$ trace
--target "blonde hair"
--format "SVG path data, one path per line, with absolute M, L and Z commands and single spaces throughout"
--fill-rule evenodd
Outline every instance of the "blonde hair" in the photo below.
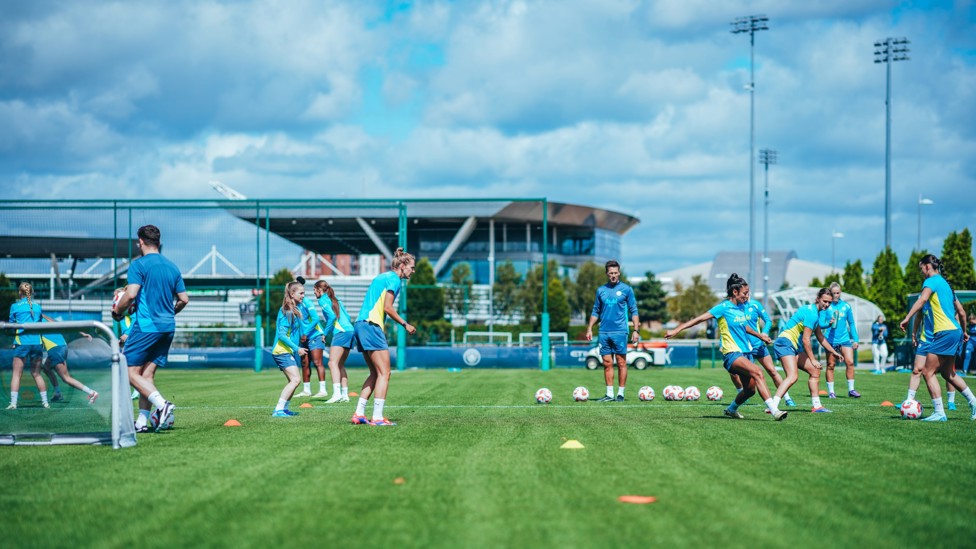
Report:
M 334 289 L 324 280 L 320 280 L 315 283 L 314 288 L 323 291 L 330 298 L 332 305 L 332 309 L 338 320 L 339 314 L 339 305 L 335 295 Z
M 415 259 L 413 255 L 406 252 L 404 250 L 402 247 L 398 247 L 393 255 L 392 264 L 392 269 L 397 270 L 401 266 L 408 263 L 415 263 Z
M 18 285 L 18 291 L 20 295 L 26 297 L 28 302 L 31 315 L 33 315 L 33 304 L 32 299 L 33 289 L 32 285 L 28 282 L 23 282 Z
M 293 315 L 297 306 L 298 302 L 291 297 L 291 293 L 297 288 L 303 287 L 302 283 L 295 281 L 287 283 L 282 303 L 282 310 L 289 315 Z

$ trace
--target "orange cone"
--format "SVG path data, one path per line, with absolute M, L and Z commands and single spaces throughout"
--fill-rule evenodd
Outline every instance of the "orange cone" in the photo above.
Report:
M 234 419 L 230 419 L 223 424 L 223 425 L 229 427 L 238 427 L 242 426 L 240 422 L 238 420 Z
M 359 396 L 357 392 L 348 392 L 349 396 L 353 397 L 357 397 Z
M 298 407 L 301 408 L 313 408 L 313 406 L 311 403 L 305 402 Z
M 826 396 L 828 394 L 826 390 L 820 390 L 819 393 L 820 396 Z
M 656 497 L 652 496 L 628 495 L 623 495 L 618 497 L 618 501 L 623 503 L 642 504 L 647 504 L 657 502 Z
M 882 407 L 894 407 L 894 405 L 892 402 L 885 400 L 887 401 L 883 401 L 881 404 Z

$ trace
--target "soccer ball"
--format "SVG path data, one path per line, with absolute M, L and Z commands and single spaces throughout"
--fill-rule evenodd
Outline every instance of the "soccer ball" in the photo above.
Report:
M 674 388 L 674 396 L 673 400 L 680 401 L 684 399 L 685 395 L 685 393 L 682 387 L 675 385 Z
M 113 299 L 112 310 L 118 312 L 117 306 L 124 292 L 119 292 L 114 295 Z M 131 314 L 135 312 L 136 308 L 135 301 L 130 304 L 127 314 Z
M 552 394 L 550 390 L 546 388 L 540 388 L 535 394 L 535 399 L 537 403 L 543 404 L 551 402 L 552 398 Z
M 156 430 L 159 423 L 160 415 L 160 411 L 157 407 L 150 413 L 149 425 L 151 429 Z M 160 430 L 172 429 L 175 423 L 175 412 L 171 413 L 170 417 Z
M 674 400 L 675 386 L 671 385 L 667 385 L 662 392 L 663 396 L 666 401 L 670 401 Z
M 654 400 L 655 396 L 654 390 L 649 386 L 644 386 L 639 389 L 638 394 L 639 400 L 644 401 L 650 401 Z
M 573 392 L 573 397 L 575 401 L 587 401 L 589 397 L 589 393 L 586 387 L 580 386 L 575 388 Z
M 905 400 L 900 407 L 900 412 L 903 419 L 908 419 L 910 420 L 917 419 L 922 416 L 923 411 L 922 406 L 917 400 Z
M 712 386 L 707 390 L 706 395 L 707 399 L 711 401 L 721 401 L 724 395 L 723 391 L 720 387 L 716 386 Z
M 679 386 L 674 385 L 666 386 L 663 392 L 665 400 L 671 401 L 684 400 L 684 390 Z
M 685 400 L 690 401 L 695 401 L 699 400 L 701 395 L 699 389 L 694 386 L 690 386 L 684 390 L 684 396 Z

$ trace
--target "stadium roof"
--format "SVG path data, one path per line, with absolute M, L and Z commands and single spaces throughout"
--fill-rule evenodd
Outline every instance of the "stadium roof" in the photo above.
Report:
M 748 252 L 724 251 L 718 253 L 713 261 L 698 264 L 661 273 L 658 277 L 671 291 L 676 282 L 686 285 L 690 284 L 691 278 L 696 275 L 702 276 L 716 294 L 725 295 L 727 279 L 733 272 L 748 278 Z M 799 259 L 794 251 L 769 251 L 768 274 L 768 289 L 771 294 L 783 286 L 806 286 L 814 277 L 823 278 L 834 270 L 830 266 Z M 762 267 L 761 254 L 757 254 L 756 265 L 758 272 L 753 275 L 754 281 L 749 281 L 754 294 L 762 294 Z

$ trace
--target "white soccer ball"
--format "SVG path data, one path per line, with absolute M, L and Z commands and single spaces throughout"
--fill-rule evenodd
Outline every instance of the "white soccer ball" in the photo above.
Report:
M 157 408 L 151 412 L 149 421 L 149 425 L 151 429 L 156 430 L 159 423 L 160 414 L 160 410 Z M 175 412 L 170 414 L 170 417 L 160 430 L 172 429 L 175 423 Z
M 902 418 L 912 420 L 920 418 L 923 412 L 922 406 L 917 400 L 905 400 L 900 407 L 900 411 Z
M 580 387 L 575 388 L 573 392 L 573 397 L 575 401 L 587 401 L 589 397 L 589 393 L 587 388 L 582 386 L 578 386 Z
M 114 295 L 113 299 L 112 310 L 118 312 L 117 306 L 124 292 L 119 292 Z M 136 308 L 134 300 L 130 305 L 128 310 L 128 314 L 134 313 Z
M 666 400 L 671 401 L 684 400 L 684 391 L 682 387 L 675 385 L 669 385 L 665 387 L 663 393 Z
M 674 399 L 672 400 L 679 401 L 680 401 L 684 399 L 685 393 L 684 395 L 684 390 L 682 387 L 675 385 L 674 388 Z
M 695 401 L 699 400 L 701 395 L 700 391 L 697 387 L 693 386 L 688 386 L 684 391 L 684 399 L 688 401 Z
M 644 386 L 639 389 L 638 394 L 639 400 L 644 401 L 653 401 L 655 397 L 655 393 L 653 389 L 649 386 Z
M 668 401 L 674 400 L 674 393 L 675 393 L 673 385 L 668 385 L 663 388 L 662 394 L 665 400 Z
M 712 386 L 707 389 L 706 395 L 707 399 L 711 401 L 719 401 L 723 399 L 724 393 L 720 387 L 716 386 Z
M 543 404 L 551 402 L 552 398 L 552 392 L 547 388 L 541 388 L 535 392 L 535 399 L 537 403 Z

